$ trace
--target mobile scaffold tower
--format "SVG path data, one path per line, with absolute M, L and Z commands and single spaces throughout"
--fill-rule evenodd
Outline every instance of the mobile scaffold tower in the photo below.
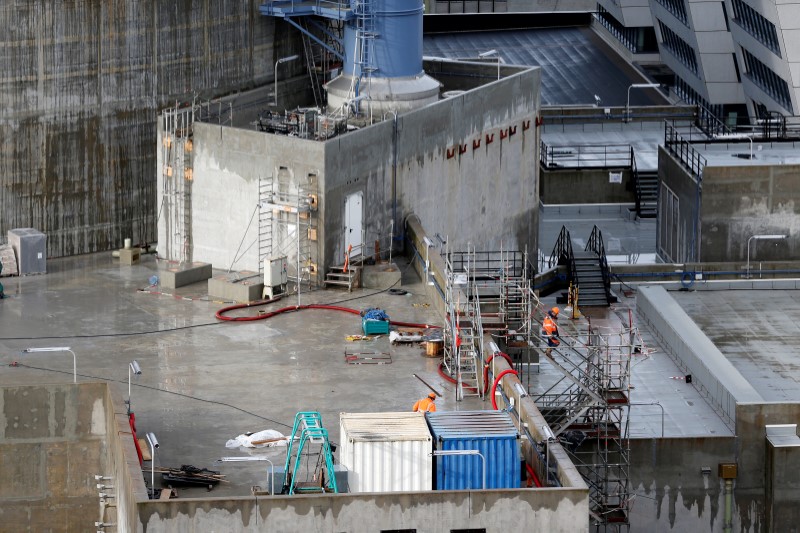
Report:
M 590 325 L 586 334 L 570 337 L 562 335 L 561 346 L 542 349 L 543 356 L 562 376 L 543 393 L 535 397 L 537 405 L 547 421 L 553 433 L 564 446 L 590 488 L 590 508 L 592 523 L 596 531 L 629 531 L 629 515 L 632 493 L 629 484 L 630 450 L 629 432 L 630 398 L 630 369 L 637 331 L 631 326 L 621 331 L 609 332 L 594 328 Z

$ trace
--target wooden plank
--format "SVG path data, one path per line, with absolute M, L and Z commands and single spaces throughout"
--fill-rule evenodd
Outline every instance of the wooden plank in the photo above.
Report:
M 152 457 L 150 451 L 149 446 L 145 438 L 137 438 L 142 455 L 142 461 L 151 461 Z

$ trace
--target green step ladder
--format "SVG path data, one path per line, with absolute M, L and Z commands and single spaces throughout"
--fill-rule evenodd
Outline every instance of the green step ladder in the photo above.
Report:
M 289 495 L 301 493 L 327 492 L 338 493 L 331 446 L 327 430 L 322 426 L 321 415 L 317 412 L 298 412 L 295 417 L 291 437 L 288 442 L 285 469 L 286 477 L 282 492 Z M 313 444 L 320 446 L 319 454 L 324 458 L 325 475 L 321 478 L 319 483 L 309 482 L 297 482 L 297 475 L 304 451 L 308 454 L 307 446 Z M 322 461 L 318 460 L 315 475 L 324 475 L 321 471 Z

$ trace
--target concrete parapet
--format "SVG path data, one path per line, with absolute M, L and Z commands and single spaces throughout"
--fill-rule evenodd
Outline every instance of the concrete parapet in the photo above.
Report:
M 365 265 L 361 273 L 361 285 L 364 288 L 377 289 L 385 289 L 388 287 L 401 287 L 401 272 L 395 263 L 389 264 Z
M 162 288 L 168 288 L 173 289 L 177 288 L 208 279 L 212 277 L 212 267 L 210 263 L 201 263 L 197 262 L 184 264 L 169 262 L 165 268 L 159 268 L 159 282 Z
M 723 419 L 730 428 L 734 429 L 736 417 L 736 404 L 740 402 L 764 402 L 763 398 L 739 372 L 666 291 L 662 286 L 643 286 L 638 290 L 636 302 L 637 310 L 651 329 L 659 342 L 677 363 L 679 367 L 692 376 L 694 385 L 706 394 L 712 405 L 719 409 Z
M 261 299 L 263 291 L 264 285 L 262 276 L 254 272 L 244 271 L 246 272 L 235 272 L 219 274 L 208 279 L 208 293 L 210 297 L 218 298 L 228 301 L 232 301 L 245 303 Z

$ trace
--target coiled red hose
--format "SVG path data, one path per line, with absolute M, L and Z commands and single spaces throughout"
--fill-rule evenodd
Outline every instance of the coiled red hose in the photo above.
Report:
M 495 395 L 497 387 L 503 377 L 508 374 L 513 374 L 519 376 L 518 371 L 511 369 L 505 369 L 499 373 L 495 379 L 491 388 L 491 398 L 492 406 L 494 410 L 498 410 Z
M 438 367 L 438 372 L 440 376 L 447 381 L 452 384 L 458 384 L 457 380 L 448 375 L 443 369 L 443 364 L 445 363 L 440 363 Z M 474 387 L 463 387 L 470 390 L 478 390 Z
M 268 319 L 283 313 L 308 309 L 314 309 L 338 311 L 358 315 L 362 314 L 360 310 L 340 306 L 323 304 L 309 304 L 297 306 L 290 306 L 257 315 L 241 317 L 230 317 L 225 315 L 231 311 L 270 304 L 278 301 L 282 298 L 280 296 L 267 300 L 262 300 L 250 303 L 242 304 L 238 304 L 222 308 L 215 313 L 215 317 L 219 320 L 226 321 L 252 321 Z M 440 326 L 427 324 L 397 321 L 390 321 L 391 325 L 414 328 L 425 329 L 440 328 Z

